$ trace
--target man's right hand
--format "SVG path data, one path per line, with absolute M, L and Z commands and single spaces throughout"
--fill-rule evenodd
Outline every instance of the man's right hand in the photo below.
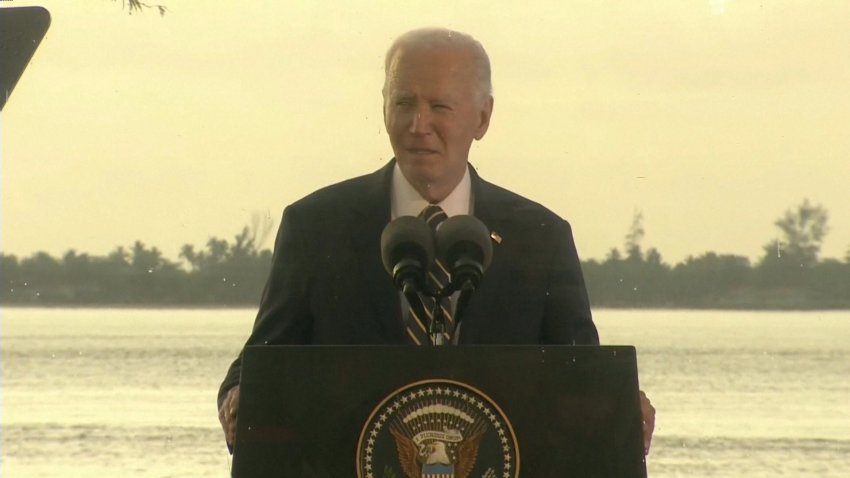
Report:
M 235 443 L 236 435 L 237 418 L 240 390 L 238 385 L 230 389 L 225 397 L 219 410 L 219 419 L 225 435 L 226 442 L 231 449 Z

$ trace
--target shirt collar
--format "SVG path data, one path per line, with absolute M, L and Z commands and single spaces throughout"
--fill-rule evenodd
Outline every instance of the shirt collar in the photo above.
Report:
M 419 194 L 405 178 L 396 163 L 393 172 L 391 201 L 392 219 L 402 216 L 417 216 L 430 203 L 419 195 Z M 471 209 L 471 180 L 468 167 L 461 181 L 449 195 L 438 204 L 444 210 L 448 217 L 469 214 Z

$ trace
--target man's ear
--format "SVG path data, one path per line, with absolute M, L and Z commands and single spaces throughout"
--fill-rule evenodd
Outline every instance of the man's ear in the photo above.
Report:
M 475 135 L 475 140 L 481 140 L 488 130 L 493 110 L 494 102 L 493 96 L 489 95 L 484 101 L 479 113 L 480 117 L 480 122 Z
M 386 110 L 387 105 L 386 92 L 382 90 L 382 95 L 383 99 L 382 108 L 383 121 L 385 128 L 385 130 L 388 130 Z

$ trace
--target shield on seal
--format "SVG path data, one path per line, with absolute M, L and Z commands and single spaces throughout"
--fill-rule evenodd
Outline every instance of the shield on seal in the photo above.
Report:
M 422 469 L 422 478 L 454 478 L 454 465 L 437 464 L 429 465 L 425 464 Z

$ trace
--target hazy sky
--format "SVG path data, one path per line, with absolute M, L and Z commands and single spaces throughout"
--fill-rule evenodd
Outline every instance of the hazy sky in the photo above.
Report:
M 611 247 L 621 247 L 634 211 L 644 211 L 645 247 L 657 247 L 669 263 L 710 250 L 758 258 L 762 245 L 776 238 L 774 219 L 806 198 L 829 209 L 831 228 L 822 252 L 829 257 L 843 257 L 850 243 L 850 2 L 708 0 L 539 2 L 373 1 L 348 2 L 153 0 L 170 8 L 163 18 L 152 10 L 129 16 L 112 0 L 37 1 L 12 1 L 8 5 L 44 4 L 53 15 L 51 28 L 2 113 L 2 251 L 22 256 L 41 250 L 58 256 L 70 248 L 99 255 L 141 239 L 174 259 L 184 242 L 202 246 L 210 235 L 232 238 L 256 211 L 278 224 L 283 207 L 321 186 L 378 169 L 392 156 L 381 115 L 382 56 L 394 37 L 414 27 L 440 25 L 468 32 L 484 43 L 493 64 L 495 109 L 489 134 L 472 148 L 471 160 L 483 177 L 542 203 L 571 222 L 582 258 L 602 258 Z

